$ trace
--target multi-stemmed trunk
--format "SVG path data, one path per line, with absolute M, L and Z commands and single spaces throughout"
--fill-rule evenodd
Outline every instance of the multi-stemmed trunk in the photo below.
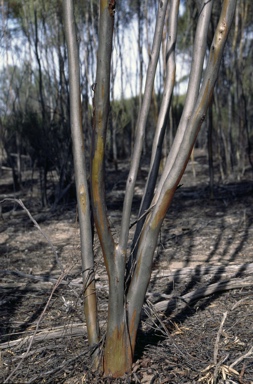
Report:
M 157 180 L 165 127 L 171 102 L 171 98 L 175 80 L 175 50 L 179 4 L 179 0 L 170 1 L 169 25 L 166 58 L 167 58 L 167 72 L 162 103 L 158 119 L 151 156 L 150 169 L 142 201 L 132 246 L 128 249 L 129 232 L 133 195 L 144 141 L 146 124 L 151 101 L 157 64 L 160 50 L 166 12 L 169 0 L 159 3 L 155 33 L 146 79 L 145 89 L 138 117 L 134 146 L 123 207 L 121 227 L 118 240 L 114 238 L 111 231 L 106 209 L 104 164 L 108 116 L 109 112 L 110 68 L 115 7 L 116 0 L 100 0 L 99 44 L 98 49 L 96 82 L 94 86 L 91 167 L 91 194 L 94 218 L 108 276 L 109 292 L 107 330 L 103 356 L 103 368 L 105 375 L 118 377 L 131 370 L 141 312 L 151 274 L 153 258 L 161 225 L 173 198 L 188 161 L 198 133 L 206 114 L 216 80 L 224 47 L 234 14 L 236 0 L 224 0 L 218 25 L 214 36 L 206 69 L 203 76 L 204 59 L 206 54 L 207 36 L 213 1 L 198 2 L 199 8 L 199 18 L 195 36 L 190 77 L 184 109 L 173 144 L 170 151 L 158 185 Z M 76 182 L 82 245 L 82 254 L 85 288 L 85 311 L 90 345 L 95 346 L 99 341 L 99 337 L 93 267 L 93 256 L 87 178 L 85 168 L 81 121 L 78 59 L 74 28 L 72 0 L 64 0 L 65 26 L 68 45 L 70 80 L 71 120 L 75 165 Z

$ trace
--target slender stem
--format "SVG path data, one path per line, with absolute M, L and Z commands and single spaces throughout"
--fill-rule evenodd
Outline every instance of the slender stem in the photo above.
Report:
M 143 227 L 139 244 L 137 259 L 137 263 L 127 295 L 128 309 L 128 318 L 131 342 L 134 346 L 135 339 L 140 317 L 138 315 L 142 306 L 151 274 L 153 256 L 155 249 L 160 228 L 186 166 L 195 140 L 206 113 L 213 91 L 215 83 L 216 82 L 225 44 L 232 22 L 236 4 L 236 0 L 224 0 L 221 13 L 212 44 L 207 67 L 199 95 L 194 109 L 188 123 L 187 128 L 181 138 L 181 146 L 172 167 L 165 169 L 165 178 L 158 187 L 157 195 L 154 199 L 155 205 L 153 209 L 147 217 Z
M 95 284 L 94 273 L 94 260 L 92 240 L 92 232 L 90 216 L 90 206 L 84 148 L 85 149 L 82 131 L 81 106 L 80 95 L 80 79 L 79 58 L 74 19 L 73 0 L 63 0 L 64 22 L 68 53 L 70 93 L 70 108 L 71 130 L 73 145 L 73 151 L 75 175 L 75 179 L 77 194 L 78 209 L 81 238 L 81 246 L 82 268 L 84 288 L 85 292 L 84 297 L 84 308 L 87 325 L 89 343 L 91 346 L 97 344 L 99 340 L 99 331 L 97 315 L 97 308 Z
M 177 133 L 172 146 L 168 157 L 166 163 L 165 167 L 167 171 L 172 167 L 174 162 L 177 155 L 180 150 L 182 137 L 186 129 L 198 96 L 202 77 L 204 60 L 206 53 L 207 40 L 207 36 L 210 18 L 213 4 L 213 0 L 209 0 L 204 2 L 203 6 L 200 13 L 197 26 L 194 43 L 192 60 L 191 69 L 188 86 L 184 108 L 177 131 Z M 164 172 L 161 178 L 162 182 L 163 182 L 167 174 Z
M 111 2 L 104 0 L 100 0 L 99 40 L 97 56 L 97 61 L 96 84 L 94 88 L 93 123 L 92 142 L 91 177 L 92 198 L 94 218 L 100 242 L 102 248 L 106 266 L 109 277 L 114 268 L 114 249 L 115 247 L 107 215 L 104 181 L 105 180 L 104 167 L 104 161 L 107 126 L 110 103 L 109 102 L 110 76 L 110 69 L 112 48 L 113 28 L 114 20 L 113 11 L 110 7 Z
M 130 219 L 132 203 L 134 192 L 135 184 L 139 167 L 145 133 L 146 124 L 150 106 L 157 64 L 159 56 L 165 16 L 168 3 L 168 0 L 159 3 L 159 9 L 157 17 L 154 39 L 147 73 L 145 88 L 142 105 L 139 113 L 136 130 L 135 144 L 132 157 L 131 165 L 126 185 L 126 191 L 123 208 L 122 220 L 119 244 L 119 251 L 125 254 L 126 252 L 129 230 Z
M 137 252 L 136 246 L 145 220 L 144 214 L 148 209 L 152 200 L 158 174 L 162 150 L 162 143 L 163 143 L 168 114 L 170 107 L 173 89 L 174 89 L 176 69 L 175 58 L 175 51 L 177 32 L 177 25 L 179 4 L 179 0 L 171 2 L 169 17 L 169 26 L 167 43 L 166 54 L 166 76 L 163 97 L 157 123 L 155 135 L 153 141 L 151 162 L 150 164 L 148 177 L 139 212 L 139 217 L 132 245 L 132 250 L 135 248 Z M 132 264 L 135 257 L 135 251 L 132 258 L 128 261 Z M 131 266 L 130 264 L 127 270 L 131 270 Z

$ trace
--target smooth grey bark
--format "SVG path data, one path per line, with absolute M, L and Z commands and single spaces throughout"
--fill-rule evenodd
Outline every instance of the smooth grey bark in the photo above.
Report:
M 178 130 L 173 145 L 177 146 L 180 141 L 180 149 L 175 153 L 176 148 L 172 148 L 173 162 L 168 161 L 152 202 L 153 207 L 151 211 L 148 215 L 144 224 L 140 239 L 137 256 L 137 264 L 129 288 L 127 295 L 129 324 L 131 324 L 131 329 L 130 338 L 134 338 L 134 330 L 138 328 L 138 324 L 140 319 L 137 315 L 143 303 L 150 277 L 153 258 L 161 225 L 168 209 L 188 161 L 192 148 L 201 125 L 204 120 L 205 116 L 217 78 L 224 47 L 232 22 L 236 4 L 236 0 L 224 0 L 218 25 L 213 40 L 207 66 L 201 88 L 192 112 L 188 116 L 186 128 Z M 202 72 L 201 66 L 199 66 L 198 72 Z M 210 12 L 207 1 L 207 7 L 206 11 Z M 203 45 L 199 54 L 205 49 Z M 196 33 L 196 39 L 201 37 Z M 190 102 L 186 106 L 188 111 Z M 194 74 L 198 78 L 200 74 Z M 202 32 L 205 33 L 205 29 L 208 25 L 204 29 Z M 208 17 L 203 14 L 202 17 Z M 192 90 L 193 94 L 196 93 Z M 191 92 L 190 88 L 188 92 Z
M 174 141 L 165 165 L 166 172 L 163 173 L 160 184 L 161 186 L 166 177 L 166 173 L 169 172 L 179 152 L 181 152 L 181 144 L 184 133 L 188 127 L 188 123 L 194 109 L 199 92 L 203 71 L 203 65 L 206 52 L 207 42 L 207 36 L 213 3 L 213 0 L 205 1 L 199 17 L 194 42 L 192 62 L 185 103 L 183 111 Z
M 99 331 L 97 314 L 95 285 L 94 268 L 94 259 L 92 239 L 92 232 L 90 214 L 89 192 L 88 188 L 84 148 L 84 142 L 82 130 L 81 105 L 80 96 L 80 81 L 79 58 L 74 19 L 73 0 L 63 0 L 64 23 L 68 52 L 69 75 L 70 93 L 70 107 L 71 129 L 73 148 L 75 179 L 77 195 L 78 209 L 80 228 L 82 265 L 82 270 L 84 289 L 84 307 L 87 325 L 89 345 L 93 346 L 97 344 L 99 340 Z
M 145 188 L 138 217 L 138 220 L 132 245 L 132 249 L 133 257 L 130 258 L 128 270 L 130 270 L 135 258 L 138 240 L 145 220 L 145 213 L 148 209 L 152 200 L 159 170 L 161 156 L 168 114 L 170 109 L 171 100 L 175 82 L 176 70 L 175 55 L 175 51 L 177 32 L 177 25 L 179 5 L 179 0 L 171 2 L 169 10 L 169 26 L 166 50 L 166 77 L 164 87 L 163 97 L 157 123 L 155 135 L 153 140 L 152 153 L 148 177 Z
M 213 199 L 214 197 L 214 174 L 213 155 L 213 112 L 212 105 L 209 106 L 207 125 L 207 131 L 208 129 L 207 136 L 208 155 L 209 173 L 209 182 L 210 194 L 210 198 Z
M 143 78 L 143 69 L 144 65 L 143 52 L 143 4 L 143 0 L 138 0 L 137 3 L 137 10 L 138 30 L 138 47 L 139 61 L 138 59 L 139 65 L 139 105 L 141 105 L 142 99 Z
M 151 161 L 149 173 L 139 214 L 140 219 L 149 206 L 152 199 L 158 173 L 166 122 L 167 114 L 168 113 L 175 80 L 175 47 L 177 32 L 177 17 L 179 2 L 175 0 L 171 5 L 169 20 L 169 27 L 166 56 L 167 62 L 167 74 L 165 84 L 165 89 L 153 144 Z M 203 64 L 206 51 L 206 46 L 207 36 L 213 1 L 209 1 L 204 3 L 201 9 L 196 32 L 192 66 L 185 105 L 184 111 L 181 120 L 182 123 L 177 130 L 182 130 L 186 129 L 187 121 L 191 113 L 198 94 L 203 68 Z M 132 246 L 132 250 L 136 249 L 136 242 L 138 241 L 145 217 L 138 221 Z M 170 151 L 171 163 L 180 146 L 180 136 L 178 136 L 178 146 L 174 145 L 175 150 L 174 154 Z M 130 258 L 130 264 L 134 263 Z
M 120 237 L 119 241 L 118 250 L 119 254 L 126 254 L 129 230 L 132 203 L 135 185 L 140 162 L 141 155 L 144 141 L 146 124 L 151 101 L 154 81 L 162 37 L 165 16 L 168 3 L 168 0 L 159 3 L 159 9 L 157 17 L 154 39 L 148 68 L 143 99 L 138 118 L 136 128 L 136 134 L 134 147 L 130 169 L 126 185 L 126 190 L 123 208 Z

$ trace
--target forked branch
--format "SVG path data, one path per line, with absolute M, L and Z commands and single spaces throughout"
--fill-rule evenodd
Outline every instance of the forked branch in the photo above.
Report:
M 136 267 L 127 293 L 129 324 L 131 324 L 131 339 L 134 345 L 136 334 L 136 329 L 138 328 L 139 318 L 136 314 L 143 303 L 145 296 L 151 273 L 153 257 L 155 250 L 160 229 L 163 221 L 184 171 L 190 155 L 192 147 L 205 116 L 218 74 L 220 64 L 225 44 L 232 22 L 236 4 L 236 0 L 224 0 L 219 22 L 216 29 L 207 67 L 199 95 L 194 109 L 188 120 L 185 130 L 177 132 L 175 142 L 180 142 L 180 150 L 177 150 L 174 159 L 172 163 L 167 162 L 163 175 L 158 186 L 157 191 L 153 200 L 155 204 L 154 208 L 146 218 L 139 242 L 137 257 Z

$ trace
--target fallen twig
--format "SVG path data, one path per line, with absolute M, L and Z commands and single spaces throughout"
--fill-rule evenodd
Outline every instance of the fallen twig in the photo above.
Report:
M 38 320 L 34 333 L 30 338 L 29 344 L 28 347 L 21 360 L 16 367 L 10 374 L 4 382 L 5 383 L 6 383 L 12 378 L 14 374 L 20 367 L 23 361 L 26 357 L 30 351 L 35 336 L 37 332 L 41 321 L 48 307 L 52 297 L 59 284 L 59 282 L 63 279 L 64 275 L 63 273 L 59 278 L 58 282 L 57 282 L 53 288 L 51 293 L 43 310 Z
M 232 363 L 229 367 L 232 368 L 238 364 L 245 359 L 252 355 L 253 355 L 253 345 L 249 350 L 248 352 L 241 356 Z
M 219 344 L 220 338 L 222 331 L 224 323 L 227 317 L 228 312 L 225 312 L 223 315 L 223 317 L 217 334 L 214 350 L 214 363 L 216 366 L 217 362 L 218 352 L 219 348 Z

